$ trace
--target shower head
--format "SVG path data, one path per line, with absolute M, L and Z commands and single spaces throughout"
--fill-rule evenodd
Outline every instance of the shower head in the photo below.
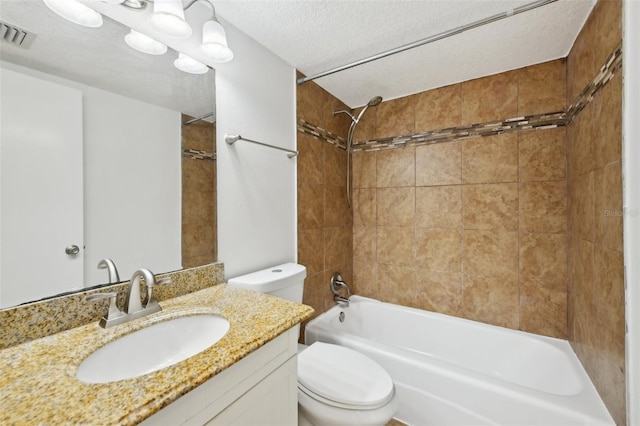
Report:
M 370 100 L 367 105 L 371 107 L 379 105 L 382 101 L 382 97 L 380 96 L 376 96 Z

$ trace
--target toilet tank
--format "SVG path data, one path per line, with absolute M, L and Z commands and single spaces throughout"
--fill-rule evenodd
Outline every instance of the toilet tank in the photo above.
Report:
M 302 304 L 303 296 L 304 280 L 306 276 L 306 268 L 302 265 L 291 263 L 286 263 L 261 270 L 227 280 L 230 286 L 268 294 Z

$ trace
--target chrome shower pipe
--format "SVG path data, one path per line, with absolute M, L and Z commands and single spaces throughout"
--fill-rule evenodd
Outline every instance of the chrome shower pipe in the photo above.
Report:
M 539 0 L 516 8 L 449 30 L 437 34 L 408 44 L 367 57 L 308 77 L 304 77 L 297 80 L 298 85 L 326 76 L 393 55 L 399 53 L 456 35 L 478 27 L 482 26 L 528 11 L 556 2 L 557 0 Z

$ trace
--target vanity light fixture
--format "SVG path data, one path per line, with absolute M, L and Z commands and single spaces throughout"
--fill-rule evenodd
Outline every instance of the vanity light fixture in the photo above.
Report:
M 101 14 L 76 0 L 44 0 L 44 2 L 48 8 L 58 15 L 65 19 L 82 26 L 94 28 L 102 26 L 103 22 Z M 117 2 L 111 1 L 109 3 L 115 3 Z M 122 3 L 123 0 L 118 2 L 118 3 Z
M 131 29 L 130 33 L 125 36 L 125 41 L 129 46 L 138 51 L 144 53 L 154 55 L 161 55 L 167 52 L 168 49 L 167 46 L 135 30 Z
M 203 26 L 203 40 L 201 46 L 202 53 L 208 58 L 215 62 L 221 63 L 230 62 L 233 58 L 233 53 L 227 44 L 226 32 L 215 16 L 215 9 L 212 20 L 205 22 Z
M 153 0 L 153 13 L 150 18 L 152 26 L 169 37 L 180 39 L 188 38 L 192 33 L 191 26 L 185 20 L 183 5 L 181 0 Z
M 208 67 L 204 64 L 182 53 L 179 53 L 179 57 L 174 61 L 174 65 L 180 70 L 188 73 L 195 74 L 204 74 L 208 72 Z

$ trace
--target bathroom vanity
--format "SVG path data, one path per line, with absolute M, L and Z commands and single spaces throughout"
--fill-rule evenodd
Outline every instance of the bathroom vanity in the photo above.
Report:
M 1 385 L 0 424 L 57 424 L 61 423 L 118 424 L 246 424 L 256 423 L 295 424 L 297 417 L 296 363 L 298 324 L 314 312 L 310 307 L 266 295 L 229 287 L 222 284 L 162 302 L 163 311 L 135 321 L 106 329 L 101 328 L 96 322 L 28 342 L 0 351 Z M 78 365 L 97 349 L 123 336 L 156 323 L 173 318 L 200 314 L 215 314 L 226 318 L 231 325 L 227 334 L 214 345 L 187 359 L 171 366 L 136 378 L 96 384 L 84 383 L 75 376 Z

